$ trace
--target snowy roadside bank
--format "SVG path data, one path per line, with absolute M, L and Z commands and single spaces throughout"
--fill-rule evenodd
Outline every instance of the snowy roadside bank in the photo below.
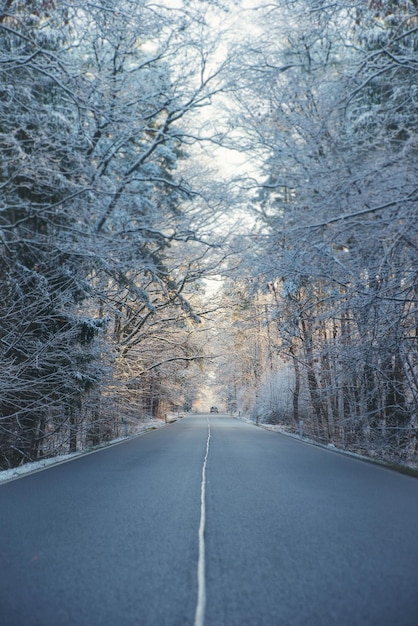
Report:
M 41 471 L 53 465 L 65 463 L 79 457 L 94 453 L 111 446 L 117 445 L 126 441 L 143 435 L 149 432 L 167 425 L 176 421 L 181 416 L 173 415 L 168 415 L 166 419 L 151 419 L 140 423 L 135 433 L 127 436 L 117 438 L 94 447 L 88 448 L 75 452 L 42 459 L 37 461 L 25 463 L 24 465 L 18 467 L 0 471 L 0 484 L 14 480 L 29 474 Z
M 289 432 L 283 425 L 273 425 L 262 423 L 257 424 L 256 421 L 245 416 L 233 416 L 236 418 L 264 429 L 279 433 L 302 442 L 312 445 L 367 462 L 379 465 L 398 472 L 412 476 L 418 477 L 418 467 L 411 465 L 407 465 L 388 461 L 341 448 L 331 443 L 325 444 L 314 440 L 305 436 L 301 437 L 299 434 Z

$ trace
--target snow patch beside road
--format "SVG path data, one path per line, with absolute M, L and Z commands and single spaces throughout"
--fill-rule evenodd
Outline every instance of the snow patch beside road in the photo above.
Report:
M 297 433 L 289 432 L 285 425 L 275 425 L 263 423 L 257 423 L 256 420 L 246 417 L 243 418 L 235 416 L 235 418 L 245 422 L 264 429 L 282 434 L 286 436 L 300 441 L 312 445 L 367 462 L 376 464 L 398 472 L 418 477 L 418 467 L 414 464 L 402 464 L 367 455 L 341 448 L 332 443 L 322 443 L 305 436 L 301 436 Z
M 38 472 L 51 466 L 67 462 L 75 458 L 96 452 L 107 447 L 121 443 L 134 438 L 178 420 L 167 418 L 167 421 L 160 419 L 153 419 L 145 421 L 139 425 L 137 432 L 135 434 L 117 438 L 93 448 L 89 448 L 72 453 L 54 456 L 55 457 L 45 458 L 38 461 L 25 463 L 24 465 L 6 470 L 0 471 L 0 483 L 14 480 L 28 474 Z

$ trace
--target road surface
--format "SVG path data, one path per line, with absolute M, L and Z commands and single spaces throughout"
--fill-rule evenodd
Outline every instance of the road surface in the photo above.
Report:
M 0 533 L 1 551 L 0 626 L 291 626 L 418 626 L 418 480 L 219 415 L 194 415 L 147 435 L 0 486 Z

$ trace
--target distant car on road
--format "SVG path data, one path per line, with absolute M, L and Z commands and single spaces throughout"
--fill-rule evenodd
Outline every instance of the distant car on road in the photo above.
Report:
M 219 413 L 219 411 L 217 407 L 216 406 L 212 406 L 210 409 L 210 413 Z

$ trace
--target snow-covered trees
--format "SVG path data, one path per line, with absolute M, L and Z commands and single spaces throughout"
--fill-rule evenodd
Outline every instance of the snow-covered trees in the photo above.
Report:
M 199 321 L 189 301 L 204 270 L 208 245 L 197 231 L 192 204 L 194 191 L 185 180 L 183 162 L 191 144 L 199 139 L 192 123 L 192 112 L 207 104 L 220 87 L 219 67 L 209 63 L 202 32 L 204 20 L 187 6 L 157 6 L 146 1 L 56 2 L 7 0 L 1 3 L 0 172 L 0 277 L 2 294 L 0 338 L 1 361 L 0 390 L 0 463 L 7 467 L 55 450 L 58 444 L 73 450 L 79 445 L 96 442 L 114 432 L 113 392 L 116 388 L 119 405 L 129 389 L 149 394 L 150 385 L 173 373 L 159 367 L 165 363 L 190 363 L 201 358 L 201 349 L 190 337 L 191 326 Z
M 294 391 L 301 388 L 297 378 L 302 374 L 302 387 L 309 391 L 310 411 L 305 413 L 317 436 L 373 448 L 396 444 L 408 455 L 415 446 L 417 406 L 416 296 L 417 278 L 417 194 L 416 125 L 418 120 L 415 93 L 417 62 L 417 12 L 414 3 L 371 2 L 369 8 L 357 3 L 317 3 L 275 2 L 262 9 L 262 46 L 251 45 L 249 81 L 243 84 L 239 99 L 243 125 L 241 145 L 253 143 L 264 156 L 259 196 L 254 201 L 261 227 L 252 263 L 264 292 L 269 291 L 276 304 L 273 316 L 282 337 L 281 353 L 294 360 L 295 370 Z
M 118 431 L 115 421 L 128 405 L 133 412 L 164 413 L 163 403 L 190 404 L 192 391 L 183 370 L 200 364 L 206 352 L 199 312 L 202 307 L 201 278 L 214 265 L 212 228 L 222 240 L 221 255 L 229 255 L 216 211 L 235 203 L 242 209 L 247 188 L 258 190 L 250 198 L 259 232 L 245 241 L 238 281 L 230 289 L 230 351 L 223 358 L 228 408 L 238 407 L 241 398 L 259 414 L 292 415 L 295 424 L 303 417 L 318 438 L 383 445 L 392 437 L 407 450 L 415 446 L 418 387 L 417 354 L 417 46 L 417 7 L 415 1 L 369 3 L 286 0 L 257 4 L 249 33 L 250 46 L 240 31 L 239 50 L 232 49 L 224 82 L 225 47 L 218 46 L 214 25 L 220 21 L 204 14 L 224 3 L 162 2 L 159 6 L 145 0 L 107 0 L 102 3 L 60 0 L 0 1 L 0 282 L 2 293 L 0 335 L 0 453 L 2 465 L 11 465 L 65 447 L 96 443 Z M 251 179 L 237 181 L 235 201 L 211 179 L 205 179 L 200 164 L 189 165 L 194 146 L 203 139 L 240 150 L 249 164 Z M 197 113 L 225 88 L 231 123 L 227 133 L 220 107 L 214 120 Z M 292 370 L 291 394 L 281 391 Z M 244 301 L 235 305 L 234 298 L 241 288 Z M 233 363 L 234 351 L 241 355 L 240 363 Z
M 50 7 L 38 2 L 26 3 L 3 3 L 0 25 L 1 51 L 0 143 L 1 155 L 1 194 L 0 203 L 1 251 L 0 258 L 2 299 L 0 336 L 1 344 L 0 444 L 2 463 L 13 464 L 38 456 L 48 429 L 52 431 L 58 423 L 67 424 L 71 440 L 74 416 L 83 393 L 97 382 L 98 370 L 91 365 L 92 353 L 89 346 L 102 323 L 82 317 L 76 310 L 87 294 L 86 264 L 73 246 L 75 230 L 80 219 L 80 192 L 84 190 L 83 142 L 71 93 L 71 78 L 61 58 L 66 32 L 61 21 L 49 15 Z

